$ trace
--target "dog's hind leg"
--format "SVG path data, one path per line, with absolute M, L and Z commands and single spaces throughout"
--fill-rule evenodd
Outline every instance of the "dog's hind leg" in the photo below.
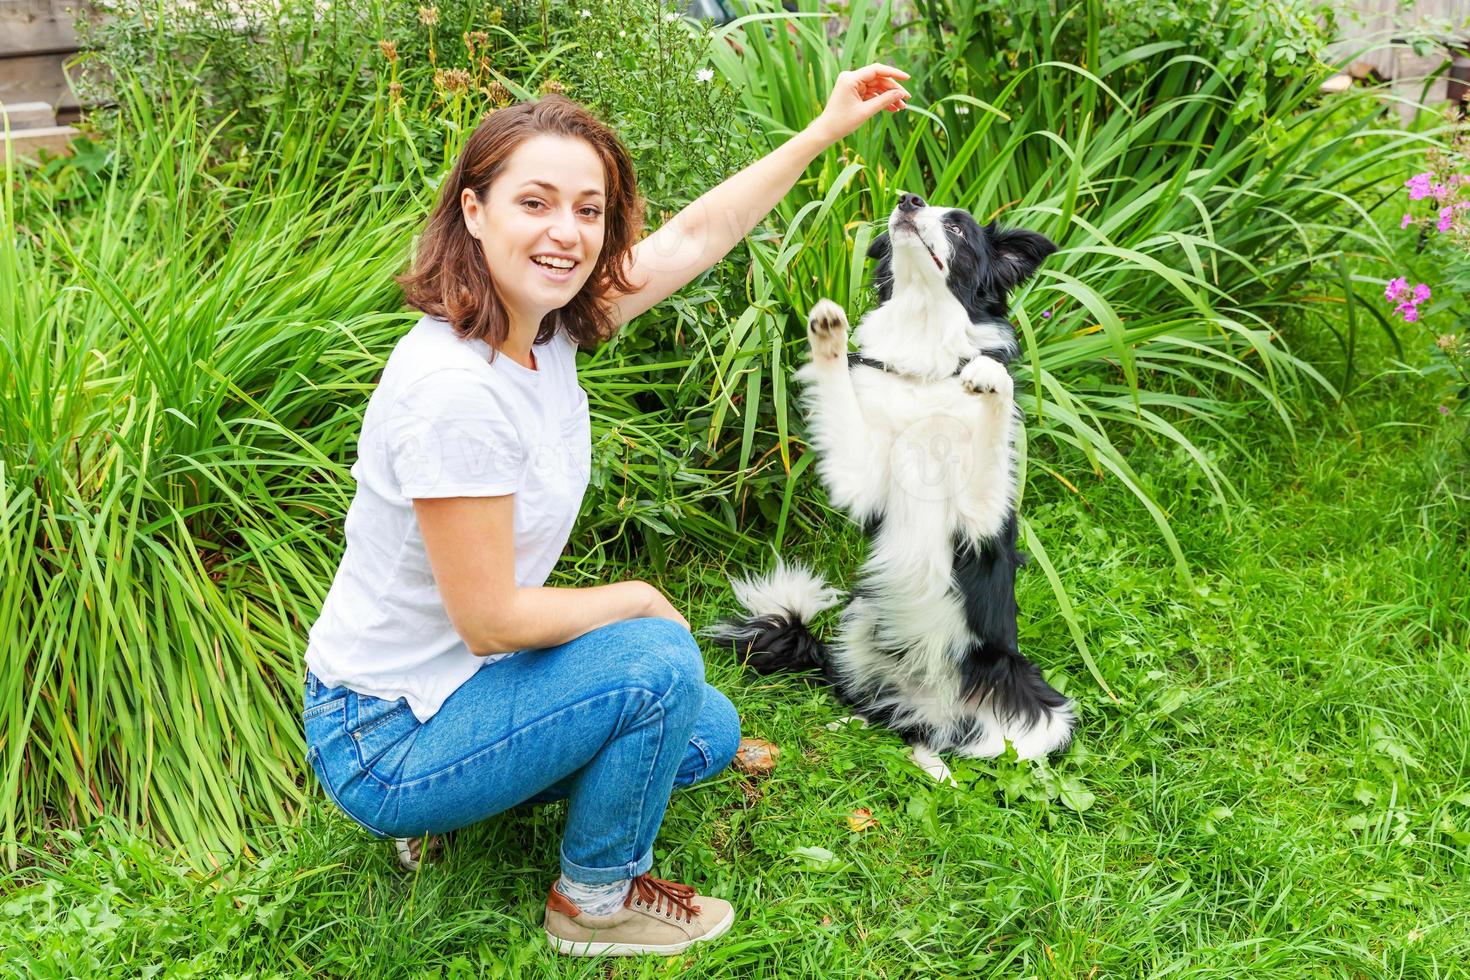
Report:
M 954 788 L 958 785 L 945 761 L 929 746 L 922 744 L 915 744 L 911 751 L 911 759 L 918 767 L 937 782 L 945 782 Z
M 887 461 L 887 450 L 874 435 L 863 413 L 849 370 L 847 358 L 848 319 L 840 306 L 824 298 L 813 306 L 808 319 L 808 336 L 813 359 L 796 373 L 805 384 L 806 415 L 810 438 L 817 455 L 817 470 L 833 504 L 846 510 L 855 521 L 864 522 L 880 513 Z

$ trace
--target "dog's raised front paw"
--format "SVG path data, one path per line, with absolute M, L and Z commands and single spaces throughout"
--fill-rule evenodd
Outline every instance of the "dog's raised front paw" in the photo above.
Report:
M 813 305 L 808 318 L 808 338 L 815 359 L 830 361 L 843 357 L 847 352 L 847 342 L 848 320 L 842 308 L 834 302 L 824 298 Z
M 982 355 L 970 361 L 961 371 L 960 380 L 966 391 L 976 394 L 1000 394 L 1008 399 L 1013 395 L 1013 381 L 1004 365 L 992 358 Z

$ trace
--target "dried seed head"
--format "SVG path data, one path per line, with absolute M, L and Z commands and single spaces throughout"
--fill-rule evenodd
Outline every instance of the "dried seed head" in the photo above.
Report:
M 544 82 L 540 87 L 540 91 L 542 95 L 559 94 L 564 94 L 566 90 L 564 85 L 555 79 L 551 79 Z
M 393 63 L 398 60 L 398 54 L 395 42 L 390 40 L 380 40 L 378 43 L 382 55 L 388 62 Z
M 511 92 L 500 81 L 494 81 L 486 88 L 486 95 L 495 107 L 502 107 L 510 104 L 514 100 Z
M 468 72 L 458 69 L 436 69 L 434 76 L 434 85 L 439 89 L 452 93 L 458 93 L 468 91 L 472 80 Z
M 1454 349 L 1457 345 L 1457 337 L 1452 334 L 1444 334 L 1439 336 L 1436 341 L 1436 345 L 1442 350 L 1447 351 Z
M 439 12 L 437 6 L 418 7 L 418 14 L 420 23 L 425 26 L 434 26 L 438 24 L 439 20 Z

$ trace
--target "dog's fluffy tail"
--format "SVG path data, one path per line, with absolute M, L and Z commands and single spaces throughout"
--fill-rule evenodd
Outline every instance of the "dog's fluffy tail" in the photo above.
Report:
M 831 681 L 825 645 L 811 633 L 810 624 L 817 614 L 838 604 L 843 594 L 838 590 L 827 586 L 824 580 L 804 564 L 795 563 L 789 566 L 778 558 L 775 570 L 763 576 L 730 580 L 735 594 L 750 616 L 725 619 L 700 631 L 700 635 L 721 641 L 735 643 L 740 660 L 761 674 L 818 672 Z

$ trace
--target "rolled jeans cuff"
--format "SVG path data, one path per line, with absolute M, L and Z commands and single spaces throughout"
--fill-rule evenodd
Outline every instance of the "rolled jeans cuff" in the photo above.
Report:
M 652 852 L 651 848 L 636 860 L 613 868 L 593 868 L 581 866 L 569 860 L 563 849 L 560 858 L 562 874 L 569 879 L 578 883 L 591 885 L 610 884 L 631 879 L 648 872 L 652 866 Z

